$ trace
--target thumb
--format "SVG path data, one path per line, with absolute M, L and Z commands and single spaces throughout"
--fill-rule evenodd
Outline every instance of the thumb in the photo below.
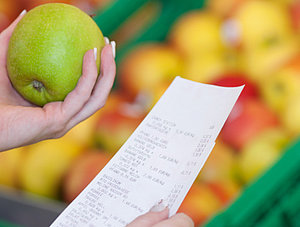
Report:
M 140 226 L 147 227 L 151 227 L 156 224 L 168 218 L 169 213 L 169 209 L 167 208 L 166 208 L 161 211 L 157 212 L 155 212 L 151 211 L 147 213 L 136 218 L 134 221 L 127 225 L 127 227 L 142 227 Z
M 10 38 L 15 28 L 18 23 L 23 17 L 26 13 L 28 11 L 24 10 L 23 10 L 19 16 L 10 24 L 10 26 L 5 29 L 0 35 L 0 45 L 2 49 L 1 48 L 0 59 L 1 62 L 6 61 L 6 55 Z

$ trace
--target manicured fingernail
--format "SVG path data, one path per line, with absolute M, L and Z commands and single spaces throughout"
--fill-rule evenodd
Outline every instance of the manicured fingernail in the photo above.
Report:
M 113 56 L 115 59 L 116 53 L 116 42 L 115 41 L 111 41 L 111 43 L 110 43 L 112 47 Z
M 150 212 L 160 212 L 167 208 L 167 206 L 165 205 L 163 200 L 162 200 L 159 202 L 150 209 Z
M 109 40 L 107 37 L 104 37 L 105 43 L 108 44 L 109 44 L 110 41 Z
M 25 9 L 20 13 L 20 17 L 21 16 L 27 13 L 26 9 Z
M 97 48 L 94 48 L 94 52 L 95 62 L 97 59 Z

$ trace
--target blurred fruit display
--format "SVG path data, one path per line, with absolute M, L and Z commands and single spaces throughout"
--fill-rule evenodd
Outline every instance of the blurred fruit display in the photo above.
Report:
M 85 188 L 102 169 L 108 162 L 110 160 L 111 156 L 98 149 L 89 150 L 78 156 L 72 165 L 67 171 L 64 177 L 63 184 L 63 199 L 69 203 L 78 196 L 81 191 Z
M 118 150 L 139 124 L 177 75 L 199 82 L 228 87 L 245 85 L 244 90 L 232 111 L 220 134 L 215 147 L 179 210 L 186 213 L 192 217 L 196 225 L 201 225 L 209 218 L 229 204 L 242 192 L 243 188 L 258 178 L 281 157 L 288 144 L 300 137 L 300 55 L 299 46 L 300 2 L 295 0 L 209 0 L 204 8 L 185 12 L 169 29 L 169 33 L 164 41 L 154 41 L 141 43 L 131 48 L 118 64 L 117 83 L 105 106 L 92 117 L 78 125 L 62 138 L 56 141 L 47 141 L 0 154 L 0 184 L 18 188 L 30 192 L 60 200 L 68 203 L 72 201 Z M 54 1 L 40 0 L 0 0 L 0 30 L 4 29 L 23 8 L 29 9 L 39 4 Z M 68 1 L 55 1 L 73 4 L 91 14 L 115 0 L 70 0 Z M 134 26 L 134 19 L 130 19 L 130 26 Z M 116 37 L 121 36 L 122 32 L 116 32 Z M 126 34 L 126 40 L 130 39 L 130 35 Z
M 21 12 L 21 11 L 25 9 L 28 11 L 37 6 L 48 3 L 59 3 L 70 4 L 74 5 L 78 7 L 87 13 L 92 16 L 96 14 L 98 11 L 114 1 L 116 0 L 0 0 L 0 32 L 4 30 Z
M 83 150 L 81 146 L 73 141 L 70 141 L 66 139 L 58 139 L 56 140 L 51 140 L 45 141 L 29 146 L 27 155 L 24 157 L 20 166 L 19 177 L 19 183 L 22 188 L 29 192 L 34 193 L 52 198 L 58 198 L 60 186 L 63 176 L 72 163 L 72 162 Z

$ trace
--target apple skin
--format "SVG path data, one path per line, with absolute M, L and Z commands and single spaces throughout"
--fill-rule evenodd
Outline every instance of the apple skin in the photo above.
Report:
M 204 223 L 205 221 L 219 210 L 220 210 L 222 206 L 221 202 L 218 197 L 214 192 L 208 185 L 201 183 L 194 183 L 188 193 L 178 210 L 179 213 L 184 213 L 191 217 L 194 222 L 195 226 L 199 226 L 199 225 Z
M 242 50 L 242 64 L 244 69 L 249 77 L 260 84 L 264 84 L 276 70 L 299 52 L 299 43 L 297 37 L 293 31 L 287 8 L 283 5 L 274 1 L 268 1 L 252 0 L 244 3 L 237 11 L 231 19 L 234 21 L 239 32 L 239 39 L 240 47 Z
M 122 91 L 133 99 L 139 94 L 143 94 L 149 96 L 152 100 L 157 87 L 162 83 L 168 83 L 172 81 L 176 76 L 181 75 L 182 70 L 183 66 L 183 61 L 179 54 L 174 50 L 170 47 L 164 44 L 152 43 L 148 43 L 136 47 L 132 50 L 128 54 L 121 63 L 119 67 L 119 77 L 120 87 Z
M 0 183 L 1 185 L 5 185 L 11 187 L 16 187 L 18 186 L 18 182 L 19 168 L 23 161 L 26 156 L 27 148 L 25 147 L 19 147 L 21 148 L 16 148 L 8 151 L 2 152 L 0 152 Z
M 281 118 L 283 126 L 287 129 L 291 136 L 296 139 L 299 137 L 300 133 L 300 93 L 297 94 L 289 99 L 285 108 L 282 114 L 282 118 Z
M 70 203 L 77 197 L 80 193 L 93 179 L 104 167 L 109 161 L 111 157 L 106 153 L 101 150 L 89 150 L 83 153 L 75 159 L 68 170 L 67 170 L 63 180 L 63 198 L 65 202 Z
M 18 13 L 21 11 L 19 2 L 16 0 L 0 0 L 0 32 L 1 32 L 6 28 L 7 28 L 12 21 L 13 20 L 17 17 Z
M 235 13 L 235 11 L 247 0 L 211 0 L 207 2 L 207 3 L 210 10 L 220 16 L 225 18 L 230 16 Z
M 168 39 L 172 46 L 182 54 L 185 58 L 189 58 L 197 56 L 204 56 L 208 53 L 215 53 L 224 51 L 225 47 L 222 39 L 221 32 L 221 19 L 217 16 L 213 14 L 208 11 L 202 10 L 195 10 L 187 13 L 182 16 L 176 21 L 174 25 L 171 29 L 170 34 Z
M 277 113 L 281 116 L 285 110 L 288 105 L 289 100 L 300 93 L 300 55 L 291 60 L 279 70 L 275 73 L 272 76 L 268 81 L 269 82 L 261 86 L 262 96 L 266 103 Z
M 238 99 L 238 102 L 251 98 L 259 97 L 259 88 L 255 83 L 248 79 L 246 75 L 239 73 L 228 73 L 220 76 L 215 80 L 211 82 L 211 84 L 220 86 L 229 87 L 233 87 L 245 85 L 244 89 L 243 90 Z
M 15 89 L 27 100 L 37 105 L 42 106 L 49 102 L 58 101 L 63 101 L 67 94 L 75 88 L 78 80 L 82 73 L 82 63 L 84 54 L 90 49 L 97 48 L 97 64 L 98 70 L 100 65 L 100 53 L 105 44 L 103 36 L 97 25 L 89 16 L 79 9 L 71 5 L 56 3 L 51 3 L 39 6 L 28 12 L 21 20 L 16 27 L 11 37 L 8 50 L 7 65 L 8 73 L 11 81 Z
M 249 183 L 255 179 L 268 168 L 275 163 L 275 161 L 279 159 L 282 153 L 291 140 L 287 133 L 281 128 L 275 128 L 268 129 L 258 134 L 247 143 L 240 154 L 238 160 L 238 166 L 240 177 L 245 183 Z
M 111 154 L 115 154 L 121 147 L 138 126 L 142 120 L 142 117 L 138 116 L 132 116 L 128 115 L 122 111 L 118 110 L 112 110 L 101 114 L 97 122 L 95 134 L 96 143 L 99 147 L 104 149 L 107 152 Z
M 278 125 L 279 123 L 277 116 L 274 112 L 269 109 L 264 103 L 257 99 L 251 98 L 237 104 L 236 108 L 232 111 L 223 128 L 220 135 L 223 141 L 228 144 L 232 146 L 239 152 L 243 146 L 260 132 L 268 128 L 273 127 Z
M 246 71 L 250 79 L 254 81 L 259 85 L 264 86 L 272 76 L 277 71 L 291 59 L 295 57 L 299 52 L 299 44 L 296 36 L 291 36 L 283 40 L 279 38 L 275 41 L 279 43 L 270 44 L 269 46 L 263 46 L 263 44 L 261 48 L 253 48 L 252 50 L 243 52 L 241 59 L 242 68 Z
M 294 28 L 296 32 L 299 32 L 300 26 L 300 2 L 298 1 L 293 1 L 293 2 L 289 4 L 289 11 L 290 17 L 293 25 L 293 29 Z
M 220 77 L 218 76 L 225 71 L 227 71 L 228 66 L 225 60 L 225 56 L 224 53 L 218 52 L 220 53 L 209 53 L 203 56 L 204 55 L 195 56 L 191 58 L 187 58 L 185 63 L 184 72 L 183 71 L 184 78 L 199 82 L 205 83 L 209 83 L 213 80 L 214 80 Z
M 236 155 L 233 149 L 229 146 L 220 140 L 217 140 L 215 145 L 211 153 L 203 167 L 197 179 L 197 181 L 208 182 L 220 182 L 230 180 L 234 178 L 234 167 L 236 160 Z
M 84 150 L 82 146 L 71 140 L 61 138 L 54 140 L 48 140 L 32 145 L 28 146 L 26 155 L 22 161 L 19 172 L 19 176 L 18 181 L 21 189 L 25 191 L 54 199 L 58 199 L 62 181 L 64 175 L 66 171 L 78 155 L 80 155 Z
M 232 18 L 237 24 L 238 28 L 240 32 L 240 41 L 242 46 L 246 51 L 251 50 L 258 48 L 264 44 L 270 44 L 270 39 L 274 39 L 273 44 L 278 39 L 283 39 L 292 35 L 292 27 L 290 19 L 288 13 L 287 9 L 283 5 L 279 3 L 274 1 L 269 1 L 254 0 L 248 1 L 241 5 Z
M 242 190 L 242 187 L 240 183 L 235 180 L 231 179 L 226 179 L 228 180 L 224 180 L 212 182 L 208 182 L 207 184 L 210 189 L 214 192 L 222 204 L 222 206 L 226 206 L 236 198 Z

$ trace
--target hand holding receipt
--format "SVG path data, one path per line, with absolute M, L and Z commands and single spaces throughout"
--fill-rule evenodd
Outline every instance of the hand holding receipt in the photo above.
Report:
M 91 227 L 102 226 L 120 227 L 125 226 L 137 217 L 147 212 L 153 205 L 162 200 L 168 205 L 170 217 L 175 214 L 214 146 L 216 138 L 243 88 L 243 87 L 228 88 L 202 84 L 177 77 L 170 86 L 162 97 L 131 136 L 106 166 L 72 203 L 67 207 L 51 226 L 54 227 L 87 226 Z

